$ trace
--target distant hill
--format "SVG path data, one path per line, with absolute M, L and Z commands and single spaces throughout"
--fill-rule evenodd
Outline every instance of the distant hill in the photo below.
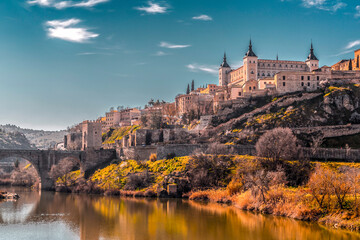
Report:
M 28 140 L 30 145 L 34 145 L 31 147 L 38 149 L 47 149 L 54 146 L 59 142 L 63 142 L 64 136 L 67 132 L 66 130 L 56 131 L 51 131 L 37 130 L 20 128 L 20 127 L 13 125 L 8 124 L 6 125 L 0 125 L 0 129 L 6 133 L 20 133 L 24 135 Z M 24 148 L 22 149 L 26 149 L 27 146 L 24 142 Z M 2 148 L 2 144 L 0 141 L 0 148 Z M 16 138 L 12 140 L 16 141 Z
M 23 133 L 17 132 L 5 132 L 1 131 L 0 134 L 0 149 L 35 149 L 36 147 L 30 143 L 30 142 Z

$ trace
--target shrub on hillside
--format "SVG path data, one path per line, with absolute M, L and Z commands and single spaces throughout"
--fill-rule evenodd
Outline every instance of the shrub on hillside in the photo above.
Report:
M 255 146 L 256 147 L 257 155 L 268 160 L 267 163 L 269 166 L 275 170 L 278 164 L 282 160 L 291 160 L 296 159 L 299 155 L 299 149 L 297 139 L 290 128 L 275 128 L 268 131 L 261 136 Z
M 231 158 L 227 156 L 223 156 L 209 155 L 200 154 L 191 156 L 187 166 L 188 170 L 189 177 L 192 188 L 202 188 L 222 186 L 226 185 L 229 181 L 229 176 L 231 172 L 230 168 L 232 164 Z
M 148 187 L 152 182 L 152 178 L 151 174 L 147 171 L 145 169 L 145 171 L 138 173 L 134 173 L 130 174 L 127 178 L 126 183 L 124 187 L 125 190 L 133 190 L 142 189 Z

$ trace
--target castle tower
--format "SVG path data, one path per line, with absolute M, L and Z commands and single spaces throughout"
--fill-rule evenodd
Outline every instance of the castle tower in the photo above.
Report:
M 258 58 L 254 52 L 252 48 L 252 43 L 250 38 L 250 40 L 248 50 L 245 55 L 243 59 L 245 81 L 256 80 L 257 80 L 257 76 Z
M 311 44 L 310 53 L 309 55 L 305 62 L 307 65 L 308 69 L 310 72 L 314 70 L 319 68 L 319 61 L 316 56 L 315 57 L 312 41 Z
M 228 74 L 231 70 L 231 68 L 227 62 L 226 53 L 224 53 L 223 61 L 221 65 L 220 64 L 219 73 L 219 86 L 227 86 L 229 82 L 228 79 Z

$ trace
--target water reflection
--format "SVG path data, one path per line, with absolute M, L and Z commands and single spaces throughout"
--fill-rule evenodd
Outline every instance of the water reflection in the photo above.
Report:
M 84 239 L 88 240 L 103 239 L 145 240 L 149 239 L 175 239 L 217 240 L 224 239 L 264 239 L 268 240 L 277 239 L 283 240 L 294 239 L 360 239 L 360 234 L 338 230 L 328 229 L 315 224 L 288 219 L 244 212 L 232 207 L 221 206 L 214 204 L 203 204 L 181 200 L 143 199 L 121 199 L 117 197 L 105 197 L 90 195 L 79 195 L 44 192 L 40 194 L 36 192 L 26 192 L 20 191 L 21 199 L 17 202 L 6 202 L 0 203 L 0 235 L 6 239 Z

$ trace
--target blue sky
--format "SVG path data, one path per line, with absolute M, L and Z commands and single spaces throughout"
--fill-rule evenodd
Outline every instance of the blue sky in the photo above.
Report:
M 345 1 L 329 0 L 216 0 L 178 0 L 156 1 L 121 0 L 7 0 L 0 2 L 0 114 L 0 124 L 9 123 L 36 129 L 62 129 L 86 119 L 95 119 L 111 107 L 124 106 L 142 106 L 151 98 L 172 101 L 177 94 L 185 91 L 188 83 L 194 78 L 197 86 L 209 83 L 217 83 L 217 68 L 221 62 L 223 51 L 227 52 L 229 63 L 234 68 L 240 65 L 251 35 L 254 50 L 259 58 L 274 59 L 278 53 L 280 59 L 295 60 L 305 60 L 308 54 L 311 38 L 321 65 L 330 65 L 344 58 L 353 57 L 352 49 L 360 48 L 360 0 Z

